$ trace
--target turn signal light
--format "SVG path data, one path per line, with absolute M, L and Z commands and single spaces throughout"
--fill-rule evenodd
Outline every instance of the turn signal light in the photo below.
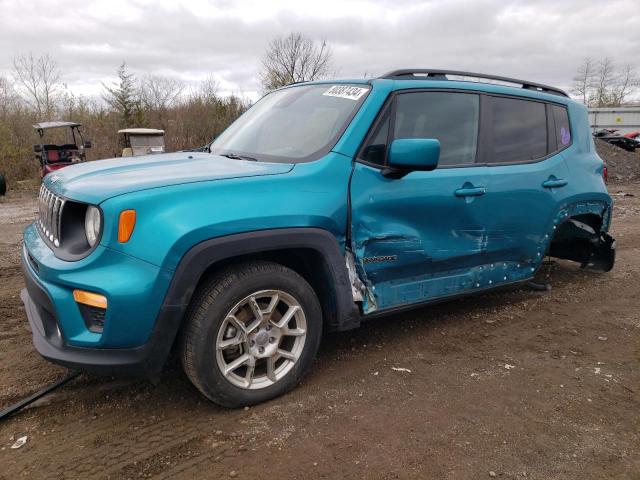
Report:
M 107 308 L 107 299 L 105 296 L 98 294 L 81 290 L 74 290 L 73 293 L 74 300 L 78 303 L 94 307 L 105 309 Z
M 121 243 L 125 243 L 129 241 L 133 232 L 135 226 L 136 220 L 136 210 L 125 210 L 120 213 L 118 228 L 118 241 Z

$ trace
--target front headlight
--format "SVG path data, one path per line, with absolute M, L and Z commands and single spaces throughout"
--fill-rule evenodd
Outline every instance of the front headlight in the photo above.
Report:
M 88 206 L 86 211 L 85 218 L 85 232 L 88 244 L 92 247 L 95 245 L 100 235 L 101 223 L 101 215 L 100 211 L 97 207 L 93 206 Z

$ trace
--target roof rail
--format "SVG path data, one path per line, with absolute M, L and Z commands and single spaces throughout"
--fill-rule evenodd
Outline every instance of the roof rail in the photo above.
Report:
M 402 69 L 389 72 L 378 78 L 399 80 L 414 79 L 420 77 L 435 80 L 448 80 L 447 75 L 466 77 L 491 80 L 519 85 L 525 89 L 569 97 L 566 92 L 558 88 L 542 84 L 506 77 L 461 71 L 432 69 Z

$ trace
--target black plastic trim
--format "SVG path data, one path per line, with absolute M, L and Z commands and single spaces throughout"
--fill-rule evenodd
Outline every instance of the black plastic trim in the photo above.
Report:
M 308 248 L 316 251 L 321 255 L 331 275 L 333 291 L 335 296 L 336 316 L 328 322 L 331 329 L 344 330 L 355 328 L 359 325 L 359 312 L 351 294 L 351 287 L 344 257 L 335 236 L 323 229 L 301 227 L 259 231 L 230 235 L 205 241 L 192 247 L 184 256 L 178 265 L 161 309 L 161 317 L 164 309 L 176 309 L 181 312 L 173 321 L 171 329 L 177 331 L 181 319 L 203 274 L 212 266 L 219 262 L 235 257 L 272 251 L 300 248 Z

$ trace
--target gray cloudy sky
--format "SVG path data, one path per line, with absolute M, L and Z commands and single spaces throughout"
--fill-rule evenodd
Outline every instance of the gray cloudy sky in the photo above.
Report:
M 35 54 L 49 53 L 62 65 L 64 80 L 75 93 L 92 95 L 100 92 L 100 82 L 111 79 L 123 59 L 135 73 L 141 75 L 148 73 L 179 77 L 192 84 L 210 75 L 218 79 L 222 91 L 241 93 L 255 98 L 259 89 L 257 71 L 266 44 L 273 36 L 297 30 L 313 38 L 326 38 L 333 50 L 337 77 L 373 76 L 398 67 L 426 67 L 459 69 L 506 75 L 567 87 L 582 58 L 610 56 L 616 63 L 633 63 L 640 71 L 640 0 L 512 0 L 387 0 L 371 1 L 197 0 L 180 2 L 168 0 L 0 0 L 0 74 L 9 74 L 13 56 L 31 51 Z

